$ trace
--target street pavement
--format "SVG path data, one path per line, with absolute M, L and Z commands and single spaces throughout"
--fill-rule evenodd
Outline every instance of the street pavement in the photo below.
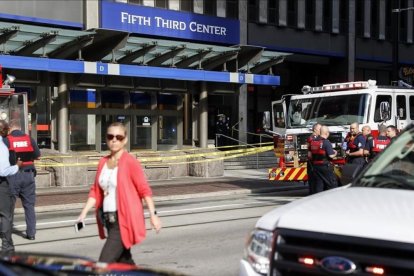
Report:
M 202 177 L 190 177 L 190 176 L 165 180 L 159 180 L 149 181 L 153 192 L 154 202 L 161 201 L 205 197 L 236 194 L 263 193 L 267 192 L 284 191 L 302 189 L 307 189 L 303 182 L 290 182 L 268 181 L 268 169 L 245 169 L 241 170 L 225 170 L 223 177 L 212 177 L 208 178 Z M 82 208 L 87 199 L 89 187 L 85 186 L 83 187 L 71 187 L 45 188 L 37 189 L 36 212 L 46 212 Z M 19 199 L 16 204 L 16 208 L 15 213 L 24 213 Z

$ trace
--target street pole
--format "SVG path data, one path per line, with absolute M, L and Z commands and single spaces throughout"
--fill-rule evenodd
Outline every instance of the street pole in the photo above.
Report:
M 392 48 L 392 81 L 398 81 L 399 79 L 399 33 L 400 29 L 399 22 L 400 10 L 401 12 L 400 5 L 400 0 L 396 1 L 392 1 L 393 6 L 392 13 L 392 22 L 391 22 L 393 27 Z

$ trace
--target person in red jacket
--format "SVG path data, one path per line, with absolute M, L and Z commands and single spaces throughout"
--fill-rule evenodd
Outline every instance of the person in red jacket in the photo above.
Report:
M 77 220 L 79 222 L 83 222 L 89 210 L 95 206 L 98 229 L 100 238 L 106 240 L 99 257 L 99 261 L 108 263 L 117 262 L 121 263 L 134 264 L 130 250 L 132 246 L 139 243 L 145 239 L 146 232 L 144 213 L 142 199 L 145 201 L 150 213 L 150 219 L 151 225 L 158 233 L 161 228 L 161 221 L 157 215 L 152 197 L 152 191 L 147 181 L 139 161 L 133 156 L 126 151 L 125 146 L 127 142 L 127 132 L 125 127 L 122 123 L 116 122 L 108 126 L 106 138 L 110 154 L 102 158 L 99 162 L 94 184 L 90 187 L 89 197 Z M 104 226 L 108 232 L 105 236 Z

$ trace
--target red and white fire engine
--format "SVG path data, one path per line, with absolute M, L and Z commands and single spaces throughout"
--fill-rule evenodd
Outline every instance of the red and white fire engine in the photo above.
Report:
M 330 133 L 329 139 L 339 156 L 334 162 L 338 168 L 345 163 L 344 154 L 341 146 L 352 122 L 358 122 L 362 126 L 369 125 L 374 136 L 378 136 L 378 125 L 382 124 L 395 126 L 400 130 L 414 121 L 414 90 L 407 86 L 378 86 L 374 80 L 329 84 L 317 87 L 303 86 L 301 95 L 284 95 L 281 100 L 272 102 L 272 118 L 269 112 L 265 112 L 264 124 L 274 135 L 274 150 L 279 162 L 277 167 L 269 169 L 269 179 L 287 181 L 307 181 L 306 165 L 308 148 L 307 139 L 311 135 L 313 125 L 317 122 L 329 127 Z M 273 126 L 270 130 L 270 122 Z

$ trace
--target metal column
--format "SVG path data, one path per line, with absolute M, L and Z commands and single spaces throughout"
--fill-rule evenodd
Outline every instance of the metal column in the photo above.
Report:
M 199 144 L 200 148 L 207 148 L 208 132 L 208 99 L 207 86 L 206 82 L 202 82 L 201 84 L 201 88 L 199 102 L 199 131 L 200 135 L 199 140 Z
M 59 104 L 58 111 L 58 149 L 60 153 L 67 153 L 69 148 L 69 121 L 68 98 L 68 88 L 66 74 L 61 73 L 59 76 L 58 99 Z

